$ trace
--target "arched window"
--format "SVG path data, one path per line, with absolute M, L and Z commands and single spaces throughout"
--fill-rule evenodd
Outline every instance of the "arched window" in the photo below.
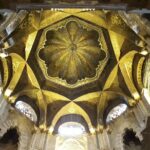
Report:
M 61 125 L 60 126 L 58 129 L 58 134 L 65 137 L 75 137 L 80 136 L 84 134 L 85 134 L 85 129 L 83 125 L 79 123 L 75 122 L 67 122 L 65 123 L 64 123 Z
M 126 105 L 128 104 L 122 103 L 121 103 L 117 105 L 110 110 L 106 118 L 106 123 L 109 123 L 120 116 L 126 111 L 128 106 Z
M 52 133 L 56 134 L 60 134 L 61 136 L 61 132 L 63 135 L 62 131 L 63 132 L 62 130 L 64 129 L 69 131 L 75 129 L 74 130 L 74 131 L 77 130 L 78 134 L 81 133 L 89 133 L 90 131 L 89 132 L 89 127 L 86 121 L 81 115 L 75 114 L 68 114 L 66 115 L 65 115 L 59 118 L 59 119 L 56 124 L 54 128 L 54 132 Z M 70 134 L 71 137 L 71 132 Z M 72 133 L 74 132 L 70 131 L 72 132 Z M 77 134 L 76 132 L 75 134 Z
M 36 123 L 37 121 L 37 117 L 36 113 L 32 107 L 27 103 L 22 101 L 17 101 L 15 105 L 15 108 L 25 115 L 27 117 L 32 121 Z
M 2 136 L 4 137 L 0 138 L 0 150 L 17 150 L 18 148 L 19 137 L 18 133 L 16 129 L 10 129 Z

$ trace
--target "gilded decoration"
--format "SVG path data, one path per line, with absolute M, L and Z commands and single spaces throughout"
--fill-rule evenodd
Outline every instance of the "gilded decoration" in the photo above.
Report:
M 70 18 L 62 21 L 56 24 L 45 29 L 42 35 L 40 43 L 38 50 L 37 56 L 40 65 L 46 77 L 50 80 L 58 82 L 61 84 L 69 86 L 74 87 L 96 80 L 99 76 L 104 66 L 108 59 L 107 51 L 103 49 L 101 42 L 102 32 L 101 28 L 97 28 L 94 26 L 78 19 L 74 18 Z
M 100 129 L 98 127 L 104 125 L 104 112 L 111 103 L 116 104 L 117 99 L 125 100 L 130 106 L 134 106 L 141 100 L 141 90 L 143 87 L 142 81 L 143 77 L 142 72 L 145 65 L 146 56 L 140 53 L 143 48 L 136 45 L 139 41 L 139 37 L 126 25 L 117 12 L 108 11 L 108 12 L 98 10 L 94 11 L 88 11 L 77 9 L 65 9 L 60 11 L 42 10 L 44 11 L 20 12 L 17 14 L 17 18 L 21 18 L 21 22 L 17 25 L 17 21 L 12 31 L 16 31 L 9 35 L 11 40 L 14 41 L 14 45 L 8 45 L 10 41 L 5 41 L 4 46 L 7 44 L 9 48 L 5 47 L 1 50 L 5 50 L 6 54 L 1 51 L 0 54 L 0 69 L 2 84 L 1 89 L 5 99 L 14 105 L 18 99 L 21 100 L 29 98 L 26 102 L 32 106 L 37 106 L 38 112 L 38 126 L 42 131 L 44 130 L 53 133 L 55 128 L 61 117 L 75 114 L 83 117 L 91 133 Z M 147 85 L 148 74 L 145 74 L 145 84 Z M 2 38 L 5 39 L 5 35 L 1 34 Z M 117 23 L 118 18 L 121 22 Z

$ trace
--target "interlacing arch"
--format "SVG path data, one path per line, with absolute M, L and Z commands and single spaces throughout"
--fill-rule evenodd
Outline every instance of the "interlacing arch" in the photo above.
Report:
M 26 118 L 21 115 L 16 112 L 11 112 L 6 120 L 2 123 L 0 123 L 0 137 L 2 137 L 9 129 L 13 128 L 17 129 L 19 136 L 18 150 L 28 150 L 28 148 L 31 136 L 31 132 L 32 132 L 31 130 L 32 126 L 30 122 L 28 122 Z

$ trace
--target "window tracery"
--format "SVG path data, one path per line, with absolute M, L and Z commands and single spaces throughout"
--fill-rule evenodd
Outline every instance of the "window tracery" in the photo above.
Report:
M 120 104 L 111 109 L 107 116 L 106 121 L 106 123 L 109 123 L 123 114 L 127 109 L 127 105 L 123 103 Z
M 18 110 L 28 118 L 32 121 L 35 122 L 37 122 L 37 116 L 35 112 L 32 107 L 28 104 L 22 101 L 17 101 L 15 105 L 15 108 Z

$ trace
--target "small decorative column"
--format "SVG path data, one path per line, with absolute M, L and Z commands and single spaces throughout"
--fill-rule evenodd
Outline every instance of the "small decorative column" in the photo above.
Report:
M 99 142 L 98 144 L 99 141 L 95 138 L 99 138 L 95 136 L 97 135 L 93 134 L 95 135 L 87 135 L 88 146 L 88 150 L 100 150 L 99 147 Z
M 100 147 L 100 150 L 113 150 L 111 148 L 109 136 L 107 130 L 104 129 L 103 132 L 98 134 L 99 143 Z
M 145 129 L 146 127 L 148 116 L 148 112 L 145 106 L 144 105 L 143 101 L 141 100 L 134 109 L 133 111 L 135 116 L 135 118 L 136 118 L 138 123 L 141 128 L 141 131 Z
M 45 141 L 45 145 L 43 149 L 44 150 L 55 150 L 55 147 L 56 143 L 55 145 L 57 137 L 53 135 L 47 133 L 47 136 Z
M 32 136 L 31 142 L 30 145 L 29 150 L 44 150 L 45 145 L 47 140 L 47 133 L 45 132 L 43 132 L 38 129 Z
M 3 95 L 1 91 L 0 92 L 0 123 L 4 122 L 6 119 L 8 115 L 9 109 L 10 107 L 8 103 L 3 97 Z

